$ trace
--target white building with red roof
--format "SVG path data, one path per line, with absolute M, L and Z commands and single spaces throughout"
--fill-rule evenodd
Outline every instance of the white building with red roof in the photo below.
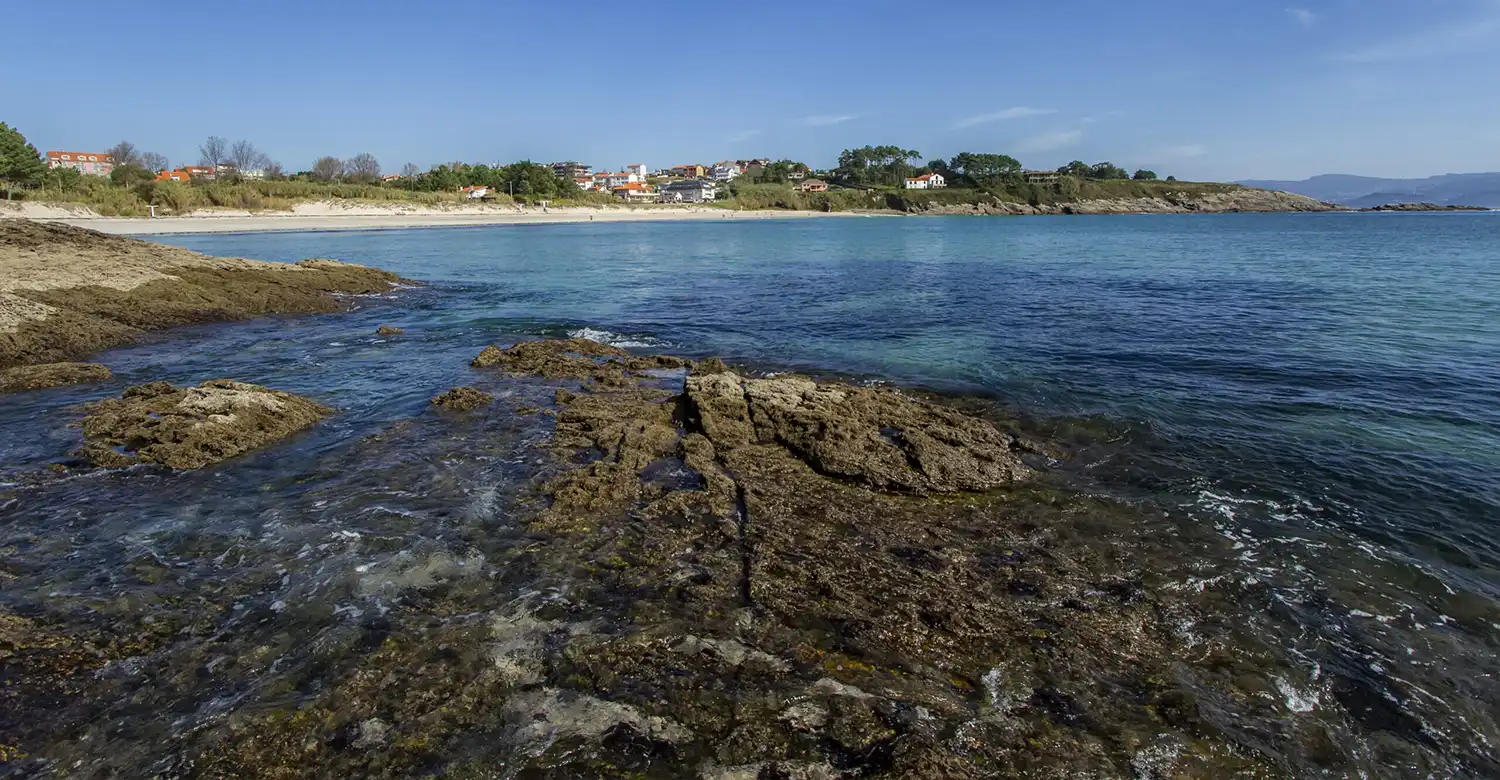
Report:
M 47 151 L 46 156 L 49 169 L 71 168 L 87 175 L 109 176 L 115 164 L 114 156 L 104 153 L 100 153 L 57 151 Z
M 943 176 L 938 173 L 929 173 L 918 177 L 906 178 L 905 183 L 905 189 L 937 189 L 946 187 L 946 182 Z

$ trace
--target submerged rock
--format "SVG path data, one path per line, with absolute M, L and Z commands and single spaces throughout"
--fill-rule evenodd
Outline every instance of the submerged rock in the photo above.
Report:
M 0 370 L 0 393 L 24 391 L 71 385 L 106 381 L 113 378 L 112 371 L 101 364 L 65 362 L 25 366 Z
M 400 335 L 405 333 L 404 329 L 390 325 L 382 324 L 377 329 L 377 335 Z
M 493 345 L 487 347 L 470 363 L 475 368 L 499 367 L 516 374 L 528 374 L 551 378 L 586 378 L 601 367 L 603 362 L 598 358 L 628 358 L 630 353 L 621 348 L 581 338 L 521 342 L 503 350 Z
M 431 402 L 433 405 L 453 411 L 466 412 L 488 404 L 494 401 L 493 396 L 470 386 L 459 386 L 451 389 L 433 398 Z
M 309 427 L 333 411 L 306 398 L 261 386 L 218 378 L 183 390 L 161 381 L 128 388 L 121 397 L 88 404 L 82 426 L 86 441 L 79 454 L 95 465 L 113 467 L 149 462 L 180 469 L 193 469 L 222 461 L 284 438 Z

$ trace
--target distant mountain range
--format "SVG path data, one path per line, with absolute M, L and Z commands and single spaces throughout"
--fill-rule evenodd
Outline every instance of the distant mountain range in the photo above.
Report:
M 1500 208 L 1500 173 L 1473 173 L 1469 174 L 1448 174 L 1419 179 L 1392 179 L 1339 174 L 1326 174 L 1299 181 L 1249 180 L 1235 183 L 1258 188 L 1286 191 L 1355 208 L 1367 208 L 1391 203 L 1414 202 L 1427 202 L 1443 205 L 1464 205 Z

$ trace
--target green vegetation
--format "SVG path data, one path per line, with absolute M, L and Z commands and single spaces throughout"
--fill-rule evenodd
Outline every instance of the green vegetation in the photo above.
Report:
M 1087 200 L 1119 200 L 1145 198 L 1175 199 L 1236 190 L 1237 184 L 1191 183 L 1122 179 L 1105 180 L 1081 179 L 1065 176 L 1054 183 L 1033 183 L 1017 180 L 1005 180 L 988 187 L 963 187 L 929 190 L 907 190 L 900 188 L 837 188 L 825 193 L 804 193 L 791 186 L 734 182 L 729 186 L 734 199 L 718 203 L 721 207 L 746 210 L 769 209 L 832 211 L 891 210 L 905 212 L 920 212 L 949 207 L 988 207 L 1003 211 L 1007 203 L 1042 207 Z
M 559 200 L 578 200 L 583 194 L 572 180 L 556 176 L 550 167 L 526 160 L 507 165 L 497 166 L 457 164 L 452 166 L 440 165 L 430 171 L 396 180 L 391 186 L 411 192 L 432 192 L 456 190 L 466 186 L 485 186 L 495 192 L 507 194 L 520 201 Z
M 253 211 L 290 209 L 298 203 L 323 200 L 362 203 L 408 203 L 424 205 L 457 204 L 466 200 L 461 193 L 411 192 L 383 186 L 291 180 L 241 181 L 196 180 L 191 183 L 147 181 L 121 186 L 104 177 L 86 176 L 70 169 L 59 168 L 46 172 L 37 188 L 16 193 L 30 200 L 85 206 L 104 216 L 147 216 L 155 205 L 159 214 L 183 214 L 206 208 L 227 208 Z M 500 202 L 509 203 L 502 195 Z
M 14 188 L 27 186 L 39 179 L 46 169 L 39 153 L 18 130 L 0 122 L 0 184 L 6 187 L 8 200 L 12 198 Z
M 321 156 L 310 169 L 290 176 L 252 143 L 211 136 L 199 147 L 199 164 L 219 171 L 213 179 L 196 177 L 190 182 L 157 181 L 154 171 L 167 168 L 167 159 L 123 141 L 108 150 L 117 163 L 110 177 L 85 176 L 70 168 L 47 169 L 37 152 L 18 131 L 0 123 L 0 186 L 6 186 L 7 197 L 82 205 L 106 216 L 144 216 L 155 206 L 157 214 L 185 214 L 199 209 L 288 210 L 300 202 L 324 200 L 363 203 L 456 204 L 470 202 L 464 188 L 487 187 L 484 202 L 504 204 L 550 202 L 559 206 L 616 204 L 609 193 L 584 193 L 571 179 L 556 177 L 551 167 L 526 160 L 506 165 L 451 163 L 423 171 L 408 162 L 398 176 L 384 181 L 378 159 L 366 152 L 347 158 Z M 1189 195 L 1224 190 L 1228 185 L 1180 184 L 1171 175 L 1161 182 L 1154 171 L 1141 169 L 1132 174 L 1108 161 L 1091 164 L 1075 160 L 1059 168 L 1057 181 L 1029 181 L 1020 161 L 1007 154 L 962 152 L 947 160 L 936 158 L 919 165 L 920 152 L 888 144 L 843 150 L 835 169 L 815 174 L 831 183 L 828 193 L 802 192 L 796 182 L 815 173 L 804 163 L 784 159 L 758 166 L 720 191 L 720 206 L 738 209 L 789 209 L 823 211 L 882 210 L 918 211 L 953 206 L 997 207 L 1003 204 L 1055 205 L 1074 201 L 1161 197 L 1165 193 Z M 948 184 L 944 190 L 905 190 L 906 178 L 922 173 L 941 173 Z
M 832 174 L 835 180 L 846 185 L 899 187 L 917 169 L 909 163 L 915 160 L 920 160 L 922 156 L 919 151 L 904 149 L 898 146 L 868 146 L 844 150 L 840 155 L 838 163 Z
M 737 181 L 730 184 L 729 190 L 733 196 L 732 200 L 720 201 L 718 205 L 728 208 L 744 210 L 774 209 L 820 211 L 848 211 L 886 208 L 884 193 L 854 189 L 842 189 L 821 193 L 805 193 L 793 187 L 782 184 L 741 183 Z
M 748 174 L 754 183 L 771 184 L 783 184 L 793 181 L 792 174 L 800 174 L 804 177 L 810 175 L 811 171 L 810 167 L 803 163 L 786 159 L 783 159 L 769 163 L 756 173 Z

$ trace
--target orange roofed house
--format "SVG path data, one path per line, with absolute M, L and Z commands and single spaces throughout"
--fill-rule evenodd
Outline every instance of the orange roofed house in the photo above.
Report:
M 114 166 L 115 160 L 111 155 L 103 153 L 71 152 L 61 151 L 47 151 L 46 156 L 49 169 L 71 168 L 87 175 L 109 176 Z
M 614 195 L 628 202 L 635 201 L 652 201 L 656 195 L 655 190 L 647 184 L 640 182 L 629 182 L 613 188 Z
M 191 175 L 187 170 L 163 170 L 155 177 L 155 181 L 160 182 L 173 181 L 187 183 L 190 181 Z
M 943 176 L 937 173 L 931 173 L 920 176 L 905 179 L 905 189 L 936 189 L 946 187 L 946 182 Z

